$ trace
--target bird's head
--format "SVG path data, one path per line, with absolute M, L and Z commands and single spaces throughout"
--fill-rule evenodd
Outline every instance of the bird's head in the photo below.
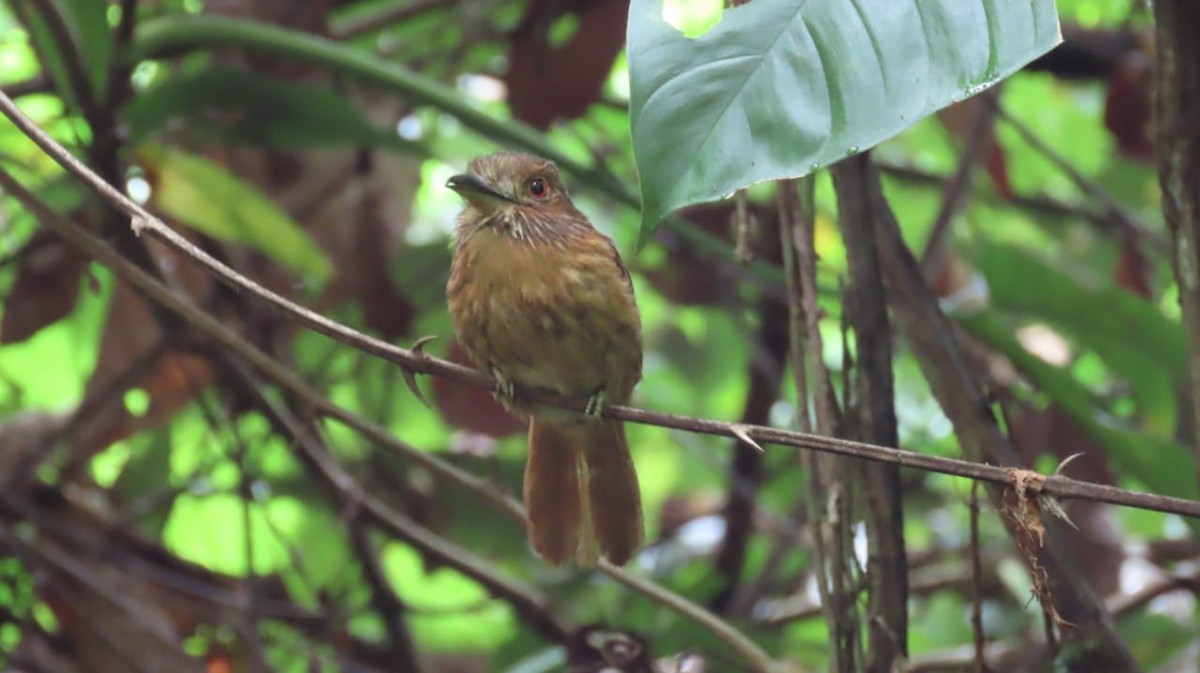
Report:
M 460 227 L 468 234 L 482 227 L 492 227 L 528 242 L 553 242 L 570 235 L 576 226 L 590 227 L 585 217 L 576 209 L 561 182 L 556 166 L 552 161 L 521 153 L 502 152 L 475 158 L 470 161 L 467 172 L 452 176 L 445 185 L 461 195 L 468 204 L 460 219 Z

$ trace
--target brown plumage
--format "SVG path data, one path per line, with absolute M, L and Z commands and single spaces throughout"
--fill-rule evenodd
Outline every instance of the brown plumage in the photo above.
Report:
M 625 404 L 641 375 L 642 355 L 639 317 L 629 275 L 610 239 L 596 231 L 571 201 L 552 162 L 524 154 L 500 153 L 472 159 L 466 173 L 452 177 L 446 185 L 462 195 L 468 204 L 459 219 L 456 245 L 447 292 L 457 338 L 477 366 L 505 384 L 515 384 L 575 396 L 591 396 L 595 402 Z M 619 566 L 639 550 L 643 535 L 640 495 L 622 423 L 552 408 L 523 405 L 502 389 L 499 396 L 513 412 L 530 418 L 528 457 L 523 485 L 529 535 L 536 552 L 556 566 L 571 559 L 583 566 L 594 565 L 601 554 Z

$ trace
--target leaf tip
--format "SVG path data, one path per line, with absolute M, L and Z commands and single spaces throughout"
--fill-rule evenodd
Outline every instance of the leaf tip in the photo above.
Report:
M 650 241 L 656 228 L 656 225 L 647 226 L 644 222 L 640 231 L 635 248 L 635 254 L 640 253 Z

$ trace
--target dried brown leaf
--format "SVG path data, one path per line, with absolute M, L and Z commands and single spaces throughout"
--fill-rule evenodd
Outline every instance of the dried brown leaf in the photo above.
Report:
M 71 313 L 77 302 L 81 280 L 87 265 L 87 258 L 75 248 L 47 231 L 38 231 L 30 240 L 19 259 L 14 283 L 3 303 L 3 318 L 0 324 L 0 345 L 22 342 L 35 334 L 44 327 L 53 323 Z
M 582 2 L 564 2 L 557 0 L 536 0 L 529 4 L 524 19 L 511 36 L 508 72 L 505 79 L 508 90 L 508 101 L 514 117 L 540 129 L 547 129 L 555 120 L 569 120 L 582 116 L 591 105 L 599 99 L 614 60 L 624 45 L 629 0 L 586 0 Z M 570 14 L 578 22 L 575 31 L 562 45 L 551 44 L 552 26 Z

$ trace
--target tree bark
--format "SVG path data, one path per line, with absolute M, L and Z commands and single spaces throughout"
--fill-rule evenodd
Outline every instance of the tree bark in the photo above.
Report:
M 1184 328 L 1188 345 L 1188 371 L 1192 452 L 1200 458 L 1200 42 L 1195 38 L 1200 26 L 1200 4 L 1193 0 L 1157 0 L 1154 4 L 1156 21 L 1155 142 L 1164 216 L 1172 235 L 1173 263 L 1179 289 Z

